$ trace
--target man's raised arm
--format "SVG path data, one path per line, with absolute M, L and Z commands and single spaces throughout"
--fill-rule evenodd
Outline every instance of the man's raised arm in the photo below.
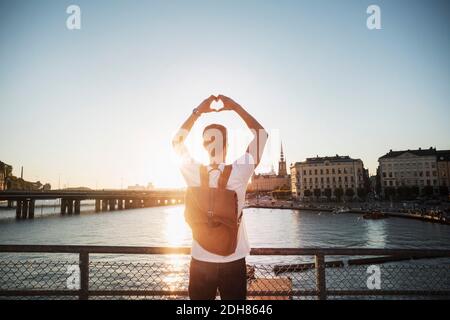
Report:
M 203 113 L 207 113 L 212 111 L 210 107 L 211 103 L 218 98 L 213 95 L 206 99 L 196 108 L 194 110 L 188 118 L 182 125 L 172 140 L 172 144 L 176 152 L 179 156 L 183 156 L 187 151 L 184 143 L 193 126 L 197 120 Z
M 255 162 L 255 169 L 260 162 L 264 149 L 266 143 L 268 138 L 268 133 L 261 124 L 240 105 L 230 98 L 219 94 L 218 99 L 222 100 L 224 106 L 223 110 L 233 110 L 241 117 L 248 127 L 252 132 L 253 138 L 248 147 L 247 152 L 251 154 Z

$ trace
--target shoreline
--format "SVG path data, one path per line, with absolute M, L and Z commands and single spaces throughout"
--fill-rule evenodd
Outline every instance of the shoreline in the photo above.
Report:
M 337 207 L 331 208 L 326 208 L 306 207 L 298 205 L 290 204 L 292 205 L 281 205 L 277 204 L 273 205 L 263 204 L 251 204 L 244 207 L 245 208 L 260 208 L 265 209 L 296 210 L 304 210 L 320 212 L 331 212 L 341 209 Z M 445 225 L 450 225 L 450 221 L 444 220 L 430 216 L 425 216 L 414 214 L 408 214 L 399 212 L 395 212 L 379 211 L 388 217 L 392 217 L 408 219 L 418 220 L 426 222 L 437 223 Z M 361 215 L 372 213 L 372 211 L 358 209 L 352 208 L 348 208 L 344 213 L 360 214 Z

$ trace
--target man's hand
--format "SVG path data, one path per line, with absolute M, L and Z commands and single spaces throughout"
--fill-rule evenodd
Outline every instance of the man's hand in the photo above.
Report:
M 211 104 L 213 101 L 217 101 L 218 99 L 216 96 L 212 95 L 211 96 L 204 100 L 197 108 L 199 114 L 214 112 L 216 111 L 212 109 L 211 108 Z
M 221 110 L 236 110 L 237 107 L 239 107 L 241 106 L 232 99 L 228 97 L 223 95 L 219 95 L 217 98 L 222 101 L 224 106 Z

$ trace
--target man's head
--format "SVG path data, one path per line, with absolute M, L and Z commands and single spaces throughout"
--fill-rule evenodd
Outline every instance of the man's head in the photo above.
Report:
M 212 124 L 204 128 L 203 134 L 203 145 L 208 153 L 210 160 L 210 164 L 217 164 L 224 163 L 226 159 L 227 147 L 227 130 L 224 126 L 217 124 Z

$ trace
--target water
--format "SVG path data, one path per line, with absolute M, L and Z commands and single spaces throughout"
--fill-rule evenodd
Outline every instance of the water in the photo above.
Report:
M 324 247 L 393 248 L 419 248 L 450 249 L 450 226 L 398 218 L 391 218 L 383 220 L 365 220 L 358 214 L 343 214 L 335 215 L 325 212 L 270 209 L 246 209 L 244 213 L 251 247 Z M 15 221 L 13 210 L 0 210 L 0 244 L 97 245 L 120 246 L 189 246 L 191 242 L 191 233 L 183 217 L 183 205 L 96 213 L 85 207 L 89 211 L 77 216 L 61 216 L 52 212 L 58 211 L 50 207 L 43 208 L 43 217 L 38 213 L 34 220 Z M 162 290 L 186 289 L 189 257 L 185 256 L 123 255 L 91 255 L 91 280 L 93 288 L 137 289 L 148 288 Z M 46 288 L 50 282 L 54 288 L 65 288 L 67 280 L 67 261 L 78 264 L 77 255 L 49 254 L 17 254 L 0 254 L 0 288 L 13 289 L 17 287 Z M 440 259 L 420 262 L 421 266 L 414 266 L 414 262 L 391 263 L 382 266 L 383 275 L 396 281 L 390 288 L 417 289 L 450 289 L 448 261 Z M 327 283 L 331 288 L 364 289 L 366 285 L 366 266 L 354 266 L 341 269 L 327 269 Z M 276 264 L 311 262 L 311 257 L 252 257 L 247 261 L 258 264 L 256 271 L 259 277 L 273 277 L 272 266 Z M 294 289 L 315 288 L 315 270 L 282 274 L 292 279 Z M 14 263 L 19 260 L 32 260 L 32 264 Z M 328 257 L 333 260 L 341 257 Z

